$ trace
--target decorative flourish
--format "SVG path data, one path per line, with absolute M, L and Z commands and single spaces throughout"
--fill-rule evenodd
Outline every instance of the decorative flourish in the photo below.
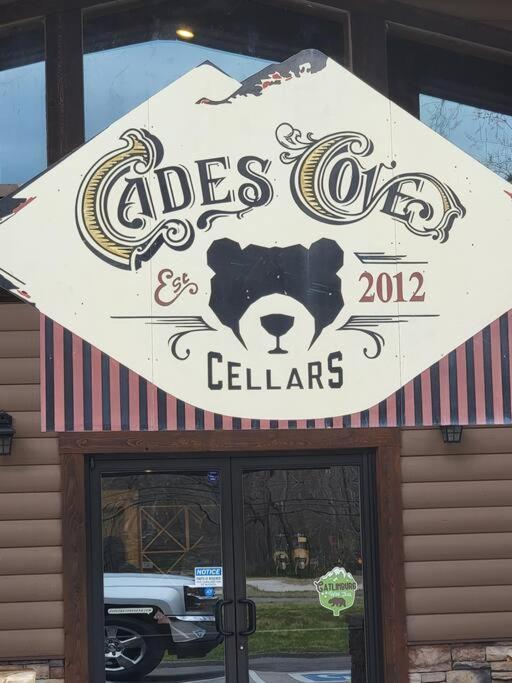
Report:
M 385 181 L 380 181 L 380 176 L 393 170 L 397 166 L 394 160 L 389 164 L 379 163 L 367 168 L 362 162 L 367 162 L 374 151 L 374 144 L 365 134 L 352 131 L 335 132 L 316 140 L 310 131 L 306 134 L 286 122 L 279 125 L 276 130 L 276 139 L 286 149 L 280 156 L 282 163 L 293 164 L 290 180 L 292 194 L 296 202 L 305 213 L 317 220 L 330 224 L 345 225 L 364 219 L 377 208 L 406 226 L 411 233 L 420 236 L 428 236 L 442 243 L 447 240 L 454 220 L 465 215 L 465 209 L 452 189 L 430 174 L 419 172 L 397 174 Z
M 385 345 L 385 339 L 381 334 L 371 329 L 366 329 L 366 327 L 378 327 L 379 323 L 371 321 L 371 318 L 367 318 L 362 316 L 351 316 L 348 320 L 342 327 L 338 328 L 338 331 L 354 331 L 369 335 L 375 344 L 375 351 L 372 355 L 368 350 L 368 347 L 363 347 L 363 352 L 366 358 L 370 359 L 374 359 L 381 355 L 382 349 Z
M 401 255 L 387 254 L 384 252 L 354 252 L 355 255 L 361 263 L 374 265 L 379 264 L 399 263 L 405 265 L 419 265 L 428 264 L 428 261 L 408 260 L 408 255 Z
M 281 161 L 286 164 L 294 163 L 316 140 L 313 136 L 311 132 L 304 134 L 298 129 L 294 128 L 288 123 L 283 123 L 276 129 L 276 138 L 280 144 L 288 150 L 280 153 L 280 157 Z
M 190 350 L 187 346 L 181 355 L 178 350 L 178 343 L 187 335 L 195 332 L 216 331 L 214 328 L 207 324 L 201 316 L 189 316 L 167 323 L 153 323 L 156 324 L 174 324 L 174 326 L 183 330 L 172 334 L 169 338 L 168 342 L 172 355 L 178 360 L 186 360 L 190 355 Z
M 111 319 L 126 320 L 144 320 L 146 325 L 162 325 L 174 327 L 176 331 L 171 334 L 168 340 L 168 345 L 173 356 L 178 360 L 182 361 L 188 359 L 191 353 L 189 348 L 184 348 L 180 354 L 178 347 L 179 342 L 187 335 L 196 332 L 200 332 L 217 331 L 212 327 L 200 316 L 111 316 Z
M 367 346 L 363 347 L 363 352 L 366 358 L 371 359 L 375 359 L 379 357 L 385 344 L 385 337 L 379 332 L 375 331 L 380 325 L 391 324 L 399 324 L 408 323 L 411 319 L 424 318 L 434 318 L 440 316 L 437 314 L 422 314 L 418 315 L 359 316 L 351 316 L 343 326 L 337 329 L 337 331 L 353 331 L 362 333 L 367 335 L 371 338 L 375 345 L 374 353 L 370 353 Z
M 252 210 L 252 207 L 246 207 L 236 210 L 210 210 L 205 212 L 200 215 L 197 221 L 197 228 L 205 232 L 209 231 L 215 221 L 219 218 L 224 217 L 229 215 L 233 215 L 240 219 L 247 213 Z
M 154 296 L 155 302 L 161 306 L 168 306 L 175 302 L 181 294 L 188 290 L 191 295 L 196 295 L 199 289 L 198 284 L 190 280 L 187 273 L 176 276 L 172 270 L 167 268 L 160 271 L 158 275 L 158 286 L 155 291 Z M 162 294 L 165 294 L 166 292 L 171 294 L 169 299 L 162 298 Z

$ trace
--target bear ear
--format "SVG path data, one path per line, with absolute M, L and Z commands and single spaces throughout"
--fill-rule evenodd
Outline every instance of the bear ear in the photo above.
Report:
M 207 254 L 207 263 L 210 268 L 216 272 L 223 269 L 238 256 L 240 255 L 241 249 L 240 245 L 236 242 L 227 238 L 224 238 L 213 242 L 209 248 Z
M 335 272 L 341 268 L 343 264 L 343 251 L 337 242 L 333 240 L 325 238 L 321 238 L 312 244 L 309 250 L 310 258 L 316 259 L 324 266 L 330 270 L 334 270 Z

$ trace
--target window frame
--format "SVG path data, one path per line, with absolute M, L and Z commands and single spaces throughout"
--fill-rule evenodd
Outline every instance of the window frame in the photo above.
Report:
M 500 113 L 512 115 L 512 91 L 483 85 L 492 74 L 493 65 L 508 70 L 512 80 L 512 47 L 507 51 L 494 49 L 484 44 L 471 44 L 445 36 L 433 36 L 407 27 L 390 24 L 388 43 L 388 51 L 390 82 L 390 98 L 419 119 L 419 99 L 422 94 Z M 430 63 L 430 71 L 426 70 L 421 53 L 429 51 L 433 54 L 442 50 L 445 58 L 436 65 Z M 473 62 L 470 69 L 466 60 Z M 442 75 L 436 75 L 436 68 Z M 475 88 L 475 80 L 478 84 Z
M 91 493 L 90 482 L 99 461 L 104 457 L 110 459 L 137 457 L 144 459 L 162 456 L 171 457 L 221 453 L 226 457 L 241 452 L 257 459 L 267 453 L 310 453 L 312 457 L 357 450 L 374 451 L 375 483 L 374 527 L 378 532 L 378 539 L 373 539 L 378 574 L 376 591 L 380 609 L 379 619 L 382 644 L 382 660 L 383 683 L 406 683 L 408 679 L 408 656 L 407 647 L 400 461 L 401 447 L 400 430 L 393 428 L 361 428 L 338 430 L 247 431 L 235 433 L 227 431 L 208 432 L 128 433 L 59 434 L 59 446 L 63 470 L 63 507 L 66 513 L 63 519 L 64 602 L 66 680 L 70 683 L 81 683 L 88 680 L 93 664 L 88 658 L 93 653 L 89 649 L 90 631 L 98 605 L 94 605 L 90 583 L 92 576 L 88 562 L 95 552 L 91 540 L 91 515 L 98 507 Z

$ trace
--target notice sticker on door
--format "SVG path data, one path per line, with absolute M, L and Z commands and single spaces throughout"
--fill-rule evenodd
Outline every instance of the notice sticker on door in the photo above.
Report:
M 195 579 L 195 587 L 222 587 L 223 583 L 223 572 L 222 567 L 195 567 L 194 573 Z
M 357 583 L 351 574 L 341 567 L 336 567 L 318 579 L 314 584 L 319 596 L 319 600 L 321 605 L 332 612 L 334 616 L 338 616 L 343 611 L 352 607 L 355 601 L 355 596 L 357 588 Z

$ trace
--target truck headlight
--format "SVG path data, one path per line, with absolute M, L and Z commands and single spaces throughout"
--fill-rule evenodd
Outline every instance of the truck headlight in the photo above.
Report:
M 198 611 L 210 613 L 213 613 L 214 606 L 218 599 L 215 588 L 211 587 L 206 587 L 184 586 L 184 599 L 186 611 Z

